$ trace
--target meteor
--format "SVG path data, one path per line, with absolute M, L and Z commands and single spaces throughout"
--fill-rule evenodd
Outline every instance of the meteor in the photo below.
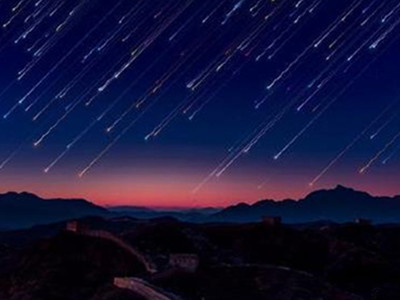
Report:
M 236 11 L 240 9 L 246 1 L 247 0 L 239 0 L 234 6 L 226 15 L 224 19 L 221 24 L 221 25 L 225 25 Z
M 20 61 L 4 71 L 5 84 L 1 89 L 3 123 L 12 131 L 23 127 L 24 121 L 30 124 L 29 133 L 35 130 L 34 139 L 24 142 L 39 147 L 50 141 L 49 137 L 55 135 L 63 146 L 43 167 L 42 172 L 50 173 L 69 155 L 76 159 L 75 147 L 96 133 L 107 141 L 80 169 L 79 177 L 87 176 L 136 125 L 144 125 L 143 139 L 150 142 L 154 138 L 179 132 L 182 122 L 191 123 L 191 127 L 199 126 L 211 115 L 221 122 L 241 104 L 237 117 L 250 116 L 251 120 L 242 120 L 248 128 L 228 127 L 227 136 L 238 134 L 235 145 L 222 148 L 229 149 L 193 191 L 198 192 L 210 181 L 221 177 L 260 147 L 277 143 L 272 137 L 287 135 L 282 129 L 296 131 L 268 161 L 283 160 L 289 151 L 326 116 L 338 99 L 375 59 L 396 40 L 400 22 L 400 4 L 395 1 L 353 0 L 330 9 L 332 4 L 322 0 L 268 1 L 258 0 L 184 1 L 164 0 L 158 7 L 149 1 L 120 0 L 98 8 L 96 1 L 36 0 L 12 0 L 0 14 L 3 31 L 0 37 L 0 58 L 5 59 L 12 52 Z M 397 114 L 387 112 L 359 134 L 312 180 L 311 185 L 317 184 L 356 144 L 366 137 L 374 140 L 375 145 L 383 142 L 377 137 L 394 124 Z M 383 152 L 372 159 L 362 170 L 366 172 L 380 159 L 384 165 L 396 154 L 398 138 L 382 147 Z M 18 150 L 0 164 L 0 170 L 16 157 Z M 304 119 L 297 129 L 295 116 L 301 115 Z M 64 129 L 61 125 L 68 120 L 71 128 Z M 62 135 L 70 130 L 68 140 Z
M 360 169 L 359 173 L 361 174 L 365 174 L 374 164 L 393 144 L 395 144 L 400 137 L 400 132 L 398 132 L 380 151 L 363 167 Z
M 313 186 L 323 178 L 330 170 L 332 168 L 339 162 L 342 157 L 346 154 L 359 142 L 382 117 L 386 115 L 387 112 L 391 110 L 398 101 L 396 100 L 386 107 L 370 124 L 348 144 L 333 160 L 331 160 L 327 166 L 311 181 L 309 185 Z

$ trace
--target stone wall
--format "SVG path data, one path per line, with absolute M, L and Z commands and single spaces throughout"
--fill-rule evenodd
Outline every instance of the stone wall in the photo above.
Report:
M 141 279 L 137 278 L 114 278 L 114 285 L 119 288 L 123 289 L 127 289 L 132 291 L 137 294 L 149 300 L 179 300 L 179 298 L 174 295 L 168 293 L 148 283 Z
M 76 221 L 72 221 L 67 224 L 66 229 L 69 231 L 86 236 L 104 239 L 112 242 L 127 251 L 141 262 L 149 273 L 153 273 L 157 272 L 157 268 L 150 258 L 146 256 L 132 246 L 127 243 L 120 238 L 113 234 L 107 231 L 101 230 L 92 230 L 85 226 L 83 226 Z

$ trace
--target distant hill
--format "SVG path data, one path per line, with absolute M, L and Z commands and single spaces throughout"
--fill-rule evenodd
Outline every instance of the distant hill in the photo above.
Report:
M 288 223 L 301 223 L 314 222 L 323 220 L 342 223 L 352 221 L 358 218 L 366 218 L 378 223 L 400 223 L 400 196 L 392 197 L 375 197 L 365 193 L 341 186 L 337 186 L 335 189 L 314 191 L 305 198 L 297 201 L 293 200 L 278 201 L 270 200 L 266 200 L 258 202 L 252 205 L 242 203 L 234 206 L 229 207 L 211 216 L 208 221 L 229 222 L 254 222 L 258 221 L 264 216 L 280 216 Z
M 209 216 L 215 214 L 221 210 L 221 208 L 203 208 L 167 210 L 160 210 L 134 206 L 117 206 L 113 207 L 109 207 L 108 210 L 116 214 L 128 216 L 141 219 L 150 219 L 168 217 L 172 217 L 177 219 L 181 221 L 193 222 L 198 223 L 206 222 Z
M 282 216 L 284 223 L 295 224 L 329 222 L 343 223 L 353 221 L 357 218 L 365 218 L 379 224 L 390 223 L 400 223 L 400 196 L 392 197 L 375 197 L 363 192 L 337 185 L 335 189 L 314 191 L 302 200 L 286 200 L 282 201 L 264 200 L 251 205 L 243 203 L 222 209 L 218 208 L 207 208 L 180 210 L 155 210 L 143 207 L 127 206 L 111 207 L 103 208 L 83 199 L 52 199 L 46 200 L 29 193 L 14 193 L 0 194 L 0 230 L 21 229 L 36 225 L 47 224 L 78 218 L 90 216 L 111 217 L 120 217 L 127 216 L 139 219 L 149 219 L 171 217 L 181 221 L 195 223 L 225 222 L 238 223 L 259 222 L 263 216 Z
M 0 195 L 0 230 L 28 228 L 34 225 L 43 224 L 47 224 L 75 218 L 79 218 L 87 216 L 106 216 L 111 214 L 104 208 L 95 205 L 85 200 L 79 199 L 53 199 L 45 200 L 33 194 L 27 193 L 19 193 L 12 192 Z

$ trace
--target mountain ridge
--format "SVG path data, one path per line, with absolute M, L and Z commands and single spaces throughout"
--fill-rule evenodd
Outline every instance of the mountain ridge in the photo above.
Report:
M 385 196 L 373 196 L 366 192 L 339 185 L 335 188 L 317 190 L 298 200 L 288 199 L 278 201 L 270 199 L 261 200 L 252 204 L 240 203 L 221 209 L 220 208 L 186 209 L 181 211 L 171 210 L 162 211 L 144 207 L 132 206 L 114 206 L 102 207 L 84 199 L 44 199 L 34 194 L 27 192 L 11 192 L 0 194 L 0 229 L 4 230 L 28 228 L 32 226 L 52 223 L 91 216 L 109 217 L 128 216 L 141 219 L 149 219 L 167 217 L 172 217 L 181 221 L 196 223 L 224 222 L 233 223 L 246 223 L 259 222 L 263 216 L 281 216 L 284 222 L 290 224 L 298 224 L 325 221 L 341 223 L 352 221 L 357 218 L 364 218 L 376 223 L 400 223 L 400 196 L 389 197 Z
M 368 193 L 339 185 L 336 188 L 317 190 L 298 200 L 288 199 L 282 201 L 268 200 L 262 200 L 250 205 L 242 203 L 229 207 L 216 214 L 213 218 L 215 220 L 237 222 L 253 222 L 259 220 L 264 216 L 282 216 L 285 222 L 293 223 L 316 222 L 314 221 L 326 220 L 338 222 L 346 222 L 354 220 L 356 218 L 367 218 L 377 223 L 392 222 L 400 222 L 400 196 L 389 197 L 385 196 L 373 196 Z
M 36 225 L 48 224 L 75 218 L 80 218 L 90 216 L 106 216 L 111 215 L 109 211 L 86 200 L 82 199 L 62 199 L 58 198 L 52 199 L 44 199 L 34 194 L 26 192 L 16 193 L 18 192 L 9 192 L 0 195 L 0 229 L 5 230 L 27 228 Z

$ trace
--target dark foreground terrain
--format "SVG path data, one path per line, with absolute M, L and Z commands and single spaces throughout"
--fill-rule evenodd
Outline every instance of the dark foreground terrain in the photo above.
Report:
M 147 299 L 133 291 L 113 286 L 114 277 L 135 277 L 143 280 L 172 299 L 251 300 L 265 299 L 278 300 L 300 299 L 331 300 L 356 300 L 360 299 L 391 300 L 400 299 L 400 226 L 382 226 L 376 227 L 366 224 L 327 225 L 320 224 L 298 227 L 258 223 L 237 225 L 219 224 L 192 224 L 179 222 L 172 219 L 162 219 L 143 221 L 128 218 L 107 220 L 99 218 L 87 218 L 79 221 L 79 229 L 67 231 L 65 222 L 26 230 L 0 233 L 0 300 L 90 300 Z M 190 270 L 184 267 L 172 266 L 169 260 L 170 254 L 189 254 L 198 259 L 199 265 Z M 154 264 L 155 272 L 149 272 L 141 259 L 131 254 L 130 246 Z M 116 239 L 103 238 L 110 236 Z

